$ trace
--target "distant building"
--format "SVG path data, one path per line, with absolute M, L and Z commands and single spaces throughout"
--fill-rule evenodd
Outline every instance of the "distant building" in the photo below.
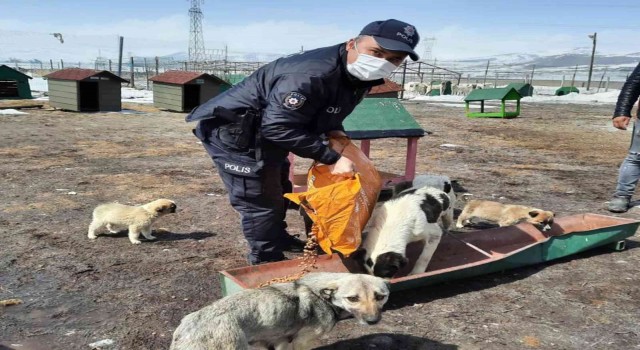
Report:
M 228 82 L 210 74 L 195 72 L 174 70 L 160 74 L 149 79 L 153 84 L 153 99 L 155 107 L 172 111 L 187 112 L 214 97 L 231 86 Z
M 128 83 L 129 82 L 108 71 L 100 71 L 89 69 L 69 68 L 53 72 L 43 77 L 48 80 L 49 105 L 53 107 L 66 110 L 83 112 L 106 111 L 121 111 L 121 83 Z

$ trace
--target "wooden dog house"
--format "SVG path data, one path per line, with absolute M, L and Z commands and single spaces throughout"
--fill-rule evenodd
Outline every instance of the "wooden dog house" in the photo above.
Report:
M 101 71 L 89 69 L 71 68 L 55 71 L 43 77 L 48 80 L 49 100 L 49 104 L 53 107 L 66 110 L 84 112 L 107 111 L 121 111 L 121 83 L 127 83 L 128 81 L 108 71 Z
M 404 174 L 399 174 L 380 172 L 383 182 L 386 186 L 400 182 L 413 180 L 415 176 L 418 139 L 425 135 L 425 131 L 396 98 L 365 98 L 343 122 L 346 134 L 353 140 L 360 140 L 360 147 L 365 155 L 369 156 L 370 152 L 371 140 L 387 138 L 405 138 L 407 143 Z M 306 190 L 306 184 L 307 174 L 294 174 L 294 155 L 290 153 L 289 158 L 291 164 L 289 178 L 294 186 L 294 192 L 301 192 Z
M 384 84 L 372 87 L 368 94 L 364 98 L 398 98 L 399 93 L 403 90 L 400 85 L 390 80 L 385 78 L 384 80 Z
M 153 101 L 154 107 L 173 111 L 184 112 L 190 111 L 199 105 L 209 100 L 230 87 L 230 84 L 216 76 L 205 73 L 173 70 L 160 74 L 149 79 L 153 84 Z
M 31 94 L 29 83 L 29 79 L 33 79 L 31 77 L 19 71 L 4 65 L 0 65 L 0 99 L 29 99 L 33 98 Z

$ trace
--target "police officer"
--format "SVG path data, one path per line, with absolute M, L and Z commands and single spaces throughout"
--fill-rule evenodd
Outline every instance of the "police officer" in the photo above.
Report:
M 287 233 L 285 219 L 287 203 L 282 195 L 293 190 L 288 178 L 289 164 L 287 157 L 289 152 L 329 165 L 331 172 L 336 175 L 352 173 L 355 169 L 352 161 L 329 148 L 323 138 L 329 136 L 344 136 L 343 121 L 373 86 L 379 85 L 409 56 L 414 61 L 419 58 L 414 50 L 419 41 L 419 36 L 414 26 L 401 21 L 391 19 L 371 23 L 364 27 L 358 36 L 344 43 L 281 58 L 264 66 L 240 83 L 196 108 L 186 118 L 187 122 L 198 121 L 195 133 L 212 159 L 229 193 L 230 203 L 241 215 L 242 228 L 250 248 L 248 259 L 252 265 L 285 259 L 282 251 L 301 251 L 305 243 Z
M 633 130 L 631 144 L 627 155 L 620 167 L 616 191 L 608 204 L 608 210 L 615 213 L 621 213 L 629 210 L 631 198 L 634 193 L 640 178 L 640 126 L 636 120 L 633 126 Z M 640 63 L 637 66 L 627 79 L 620 92 L 614 112 L 613 122 L 613 126 L 622 130 L 626 130 L 631 119 L 631 112 L 634 105 L 640 96 Z

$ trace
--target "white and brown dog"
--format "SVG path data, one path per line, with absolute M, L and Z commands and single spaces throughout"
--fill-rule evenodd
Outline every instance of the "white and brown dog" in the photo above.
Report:
M 147 240 L 154 240 L 157 238 L 152 235 L 152 225 L 158 218 L 164 215 L 176 212 L 176 205 L 173 201 L 166 199 L 159 199 L 140 206 L 130 206 L 117 203 L 109 203 L 100 205 L 94 209 L 92 216 L 93 218 L 88 230 L 88 238 L 93 239 L 97 239 L 97 231 L 105 228 L 111 233 L 116 233 L 122 229 L 128 229 L 128 237 L 132 244 L 141 244 L 139 237 L 141 233 Z
M 414 187 L 401 192 L 375 210 L 371 220 L 371 226 L 361 248 L 352 257 L 361 262 L 369 273 L 379 277 L 391 278 L 408 263 L 406 252 L 407 245 L 412 242 L 424 241 L 425 245 L 410 273 L 415 274 L 424 273 L 443 235 L 443 223 L 446 227 L 453 220 L 449 197 L 446 192 L 432 187 Z
M 495 222 L 501 227 L 514 225 L 521 222 L 527 222 L 532 224 L 543 231 L 549 230 L 554 221 L 554 213 L 552 212 L 526 206 L 505 204 L 493 201 L 477 200 L 470 200 L 466 205 L 457 220 L 456 227 L 461 228 L 467 225 L 471 224 L 471 219 L 475 218 Z

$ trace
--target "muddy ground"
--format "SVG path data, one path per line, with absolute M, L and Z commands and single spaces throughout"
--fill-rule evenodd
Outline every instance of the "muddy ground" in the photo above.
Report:
M 246 248 L 237 217 L 227 202 L 226 193 L 207 156 L 183 120 L 185 114 L 161 112 L 150 106 L 127 104 L 128 113 L 76 113 L 48 110 L 26 110 L 28 115 L 0 116 L 0 299 L 19 298 L 25 303 L 0 309 L 0 348 L 27 349 L 89 349 L 88 343 L 111 338 L 116 349 L 168 349 L 171 334 L 183 316 L 221 297 L 216 271 L 245 265 Z M 364 327 L 351 320 L 341 321 L 320 349 L 640 349 L 640 240 L 635 236 L 624 251 L 597 250 L 552 263 L 393 294 L 380 325 Z M 448 174 L 477 197 L 532 205 L 555 211 L 559 216 L 588 212 L 607 214 L 604 204 L 614 188 L 618 167 L 625 155 L 630 134 L 610 128 L 611 106 L 524 104 L 521 118 L 510 120 L 464 118 L 462 108 L 444 105 L 409 102 L 405 105 L 431 134 L 420 141 L 418 171 Z M 105 201 L 139 204 L 160 197 L 174 198 L 180 208 L 177 214 L 162 218 L 156 225 L 158 241 L 132 246 L 124 234 L 88 241 L 86 234 L 92 208 Z M 404 140 L 385 140 L 372 143 L 372 157 L 382 171 L 395 171 L 404 167 Z M 302 232 L 302 220 L 291 210 L 288 219 L 293 232 Z M 640 209 L 633 209 L 621 217 L 640 218 Z M 449 149 L 442 144 L 459 145 Z

